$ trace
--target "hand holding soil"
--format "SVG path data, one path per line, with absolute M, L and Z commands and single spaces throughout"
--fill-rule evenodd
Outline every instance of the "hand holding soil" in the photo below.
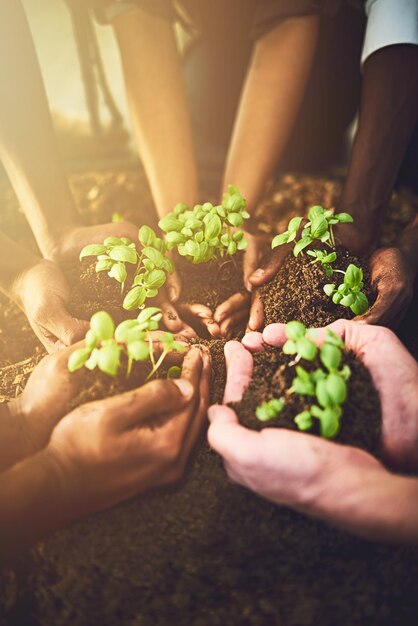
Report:
M 43 259 L 21 273 L 16 280 L 14 286 L 15 299 L 27 316 L 33 330 L 38 338 L 49 352 L 68 346 L 81 339 L 84 335 L 88 327 L 88 323 L 71 315 L 67 309 L 70 298 L 70 288 L 64 275 L 58 266 L 51 261 Z

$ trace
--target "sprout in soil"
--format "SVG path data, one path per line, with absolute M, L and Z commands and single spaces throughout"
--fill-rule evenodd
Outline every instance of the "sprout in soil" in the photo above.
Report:
M 159 369 L 167 355 L 173 351 L 184 352 L 184 346 L 176 341 L 171 333 L 167 332 L 161 334 L 157 339 L 162 348 L 160 356 L 156 359 L 152 331 L 158 330 L 162 314 L 160 309 L 155 307 L 149 307 L 142 310 L 135 320 L 126 320 L 120 323 L 116 328 L 110 315 L 103 311 L 95 313 L 90 320 L 90 328 L 87 332 L 85 339 L 85 347 L 78 349 L 71 354 L 68 361 L 68 370 L 73 372 L 83 367 L 92 370 L 96 368 L 113 377 L 117 376 L 122 363 L 122 357 L 125 356 L 127 361 L 126 377 L 130 376 L 132 369 L 133 362 L 149 360 L 152 367 L 146 380 L 150 379 Z M 178 368 L 170 368 L 168 375 L 172 378 L 177 377 L 179 372 Z
M 363 315 L 369 307 L 368 298 L 362 290 L 364 286 L 362 269 L 354 264 L 350 264 L 346 272 L 335 269 L 331 266 L 337 259 L 333 229 L 334 224 L 353 222 L 353 218 L 347 213 L 334 214 L 333 209 L 326 210 L 319 206 L 314 206 L 309 210 L 307 223 L 303 227 L 300 240 L 295 241 L 303 219 L 299 217 L 292 218 L 289 222 L 287 231 L 276 236 L 272 242 L 272 248 L 294 241 L 295 243 L 293 251 L 294 256 L 298 256 L 301 252 L 316 240 L 320 241 L 329 247 L 330 251 L 318 249 L 307 250 L 307 254 L 313 258 L 312 263 L 321 263 L 327 277 L 331 278 L 334 273 L 340 273 L 344 275 L 344 281 L 341 285 L 331 284 L 324 285 L 324 292 L 331 297 L 334 303 L 349 307 L 355 315 Z
M 160 220 L 159 227 L 165 232 L 168 249 L 177 248 L 178 253 L 196 264 L 209 261 L 214 258 L 234 255 L 237 251 L 245 249 L 247 244 L 242 230 L 233 230 L 241 227 L 250 216 L 246 210 L 246 202 L 235 186 L 229 184 L 228 191 L 224 196 L 221 205 L 214 205 L 209 202 L 196 205 L 192 210 L 185 204 L 178 204 L 171 213 Z
M 295 367 L 296 374 L 292 382 L 290 389 L 286 390 L 285 395 L 297 394 L 309 398 L 312 403 L 310 407 L 295 416 L 294 420 L 299 430 L 310 430 L 313 426 L 315 418 L 319 421 L 321 436 L 331 439 L 335 437 L 339 431 L 343 405 L 347 398 L 347 381 L 350 375 L 350 368 L 346 365 L 342 366 L 342 352 L 345 346 L 341 339 L 331 331 L 327 331 L 326 339 L 319 349 L 309 336 L 309 332 L 300 322 L 292 321 L 286 325 L 287 341 L 282 348 L 285 354 L 295 355 L 295 359 L 289 363 L 287 367 Z M 285 398 L 273 399 L 257 408 L 256 415 L 259 420 L 266 421 L 277 416 L 285 405 Z M 319 356 L 320 366 L 315 369 L 311 366 L 308 370 L 298 363 L 304 360 L 312 364 Z
M 350 308 L 355 315 L 363 315 L 367 310 L 369 306 L 367 297 L 362 290 L 364 286 L 363 279 L 363 273 L 362 269 L 351 263 L 345 272 L 341 270 L 333 270 L 333 272 L 344 274 L 344 282 L 338 286 L 334 283 L 324 285 L 324 292 L 331 297 L 334 303 Z
M 127 310 L 133 310 L 141 308 L 147 299 L 155 296 L 166 281 L 166 273 L 172 273 L 174 269 L 172 262 L 166 257 L 167 245 L 161 238 L 157 237 L 154 231 L 149 226 L 142 226 L 139 230 L 138 238 L 142 246 L 140 254 L 137 251 L 135 243 L 126 238 L 109 237 L 104 240 L 103 244 L 93 244 L 85 246 L 80 254 L 80 260 L 85 257 L 96 256 L 97 260 L 95 268 L 96 272 L 107 271 L 108 275 L 118 281 L 121 285 L 122 292 L 128 276 L 126 264 L 130 264 L 135 266 L 133 285 L 123 301 L 123 307 Z

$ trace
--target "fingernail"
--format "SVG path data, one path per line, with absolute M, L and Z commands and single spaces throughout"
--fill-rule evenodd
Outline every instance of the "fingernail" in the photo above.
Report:
M 170 287 L 169 290 L 169 298 L 171 302 L 175 302 L 177 300 L 178 296 L 177 291 L 175 287 Z
M 213 314 L 212 312 L 208 313 L 200 312 L 202 313 L 198 313 L 198 316 L 203 319 L 205 319 L 212 318 Z
M 180 378 L 172 381 L 179 389 L 179 390 L 183 397 L 187 399 L 191 398 L 193 394 L 194 390 L 193 385 L 188 381 L 184 379 Z
M 253 273 L 252 277 L 258 279 L 258 278 L 262 278 L 265 274 L 265 270 L 261 268 L 259 268 Z

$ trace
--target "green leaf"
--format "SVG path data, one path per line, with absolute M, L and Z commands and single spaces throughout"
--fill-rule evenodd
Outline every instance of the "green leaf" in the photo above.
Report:
M 95 348 L 97 346 L 99 339 L 92 329 L 89 329 L 86 334 L 85 339 L 86 346 L 91 349 Z
M 309 221 L 313 221 L 314 219 L 324 215 L 325 212 L 322 206 L 318 205 L 314 205 L 309 209 L 308 216 Z
M 349 265 L 345 273 L 344 279 L 344 283 L 351 288 L 358 287 L 361 282 L 362 282 L 363 278 L 363 272 L 361 268 L 353 264 L 349 264 Z
M 244 231 L 239 230 L 239 231 L 234 232 L 232 236 L 233 241 L 234 241 L 237 243 L 243 239 L 244 235 Z M 222 242 L 222 238 L 221 236 L 221 240 Z
M 343 212 L 335 215 L 335 219 L 336 217 L 340 223 L 351 223 L 354 221 L 352 216 L 350 214 Z
M 342 404 L 346 401 L 347 397 L 347 386 L 345 382 L 341 376 L 337 373 L 330 373 L 325 382 L 332 406 L 337 406 Z
M 159 221 L 158 224 L 159 228 L 166 233 L 173 231 L 178 232 L 182 229 L 183 225 L 181 221 L 171 214 L 168 214 Z
M 340 304 L 343 306 L 349 307 L 354 303 L 356 298 L 354 294 L 353 293 L 349 293 L 341 299 Z
M 304 431 L 310 430 L 313 426 L 313 422 L 312 417 L 310 411 L 306 410 L 301 412 L 294 417 L 294 420 L 299 430 Z
M 188 205 L 184 203 L 178 203 L 174 208 L 173 212 L 176 217 L 178 217 L 183 213 L 189 209 Z
M 91 352 L 91 348 L 79 348 L 73 352 L 70 356 L 68 360 L 68 369 L 70 372 L 74 372 L 82 367 L 86 362 L 90 356 Z
M 296 354 L 297 352 L 297 345 L 295 341 L 289 339 L 284 344 L 282 349 L 284 354 L 291 355 Z
M 185 248 L 186 254 L 193 257 L 198 256 L 199 256 L 200 252 L 200 245 L 196 242 L 193 240 L 187 240 L 185 244 Z
M 299 377 L 295 377 L 292 382 L 291 390 L 299 395 L 303 395 L 314 396 L 315 394 L 315 388 L 314 384 L 310 380 L 306 381 Z
M 206 242 L 220 235 L 222 230 L 222 224 L 220 219 L 217 215 L 213 215 L 206 221 L 205 236 Z
M 91 244 L 86 246 L 81 250 L 79 258 L 80 262 L 84 257 L 91 256 L 96 256 L 107 253 L 107 249 L 105 245 L 93 244 Z
M 174 231 L 170 231 L 172 232 L 167 233 L 166 238 L 167 242 L 171 244 L 177 245 L 184 242 L 185 241 L 185 237 L 182 233 Z
M 326 219 L 321 215 L 316 215 L 312 221 L 310 229 L 311 238 L 316 239 L 321 238 L 328 230 L 328 223 Z
M 326 333 L 326 343 L 331 344 L 343 349 L 344 347 L 345 349 L 345 345 L 342 339 L 335 333 L 333 331 L 327 330 Z
M 290 339 L 297 340 L 305 336 L 306 330 L 305 326 L 301 322 L 297 321 L 291 321 L 286 324 L 285 329 L 286 336 Z
M 152 247 L 143 247 L 142 253 L 153 262 L 156 267 L 159 268 L 164 264 L 164 260 L 165 258 L 163 254 L 159 251 Z
M 111 237 L 107 237 L 104 241 L 104 245 L 105 245 L 108 247 L 112 247 L 116 245 L 123 245 L 123 242 L 121 238 L 113 236 L 109 236 Z
M 167 379 L 171 380 L 178 379 L 181 377 L 181 373 L 182 371 L 180 367 L 178 366 L 171 366 L 167 372 Z
M 363 315 L 367 311 L 369 307 L 369 303 L 367 298 L 365 294 L 361 292 L 357 294 L 356 293 L 356 298 L 355 302 L 351 305 L 351 309 L 354 314 L 357 315 Z
M 331 397 L 328 391 L 327 383 L 327 379 L 317 381 L 316 390 L 316 396 L 320 405 L 325 408 L 325 407 L 329 407 L 334 405 Z
M 332 299 L 333 303 L 337 305 L 340 304 L 341 300 L 342 300 L 343 296 L 341 293 L 337 292 L 332 296 Z
M 256 409 L 256 417 L 261 421 L 267 421 L 274 418 L 281 412 L 285 405 L 284 399 L 279 398 L 274 398 L 269 401 L 262 404 Z
M 99 369 L 103 372 L 113 377 L 117 375 L 118 370 L 120 366 L 120 347 L 115 344 L 110 344 L 110 345 L 102 347 L 99 351 L 97 362 Z
M 163 286 L 166 281 L 166 275 L 164 271 L 159 269 L 155 269 L 150 272 L 146 278 L 145 284 L 149 288 L 154 289 L 158 289 Z
M 124 299 L 123 304 L 123 308 L 126 310 L 133 310 L 137 309 L 141 307 L 145 301 L 146 297 L 146 289 L 141 286 L 135 286 L 127 293 Z
M 336 346 L 329 343 L 324 343 L 320 350 L 320 359 L 324 366 L 329 370 L 338 369 L 341 363 L 342 358 L 342 354 L 340 349 Z
M 100 341 L 104 341 L 113 338 L 115 328 L 114 323 L 111 317 L 106 311 L 101 311 L 94 314 L 91 318 L 90 323 L 90 327 Z
M 248 244 L 248 242 L 246 238 L 244 238 L 239 241 L 237 247 L 239 251 L 245 250 L 247 248 Z
M 316 345 L 305 336 L 297 341 L 297 345 L 298 353 L 302 358 L 309 361 L 313 361 L 317 355 L 318 349 Z
M 232 212 L 234 213 L 229 213 L 227 217 L 227 221 L 233 226 L 238 228 L 242 226 L 244 222 L 244 220 L 240 214 L 238 213 Z
M 114 278 L 120 283 L 123 284 L 126 280 L 127 276 L 127 272 L 125 267 L 123 263 L 115 262 L 108 273 L 109 277 Z
M 232 256 L 237 252 L 237 244 L 233 241 L 231 241 L 228 246 L 228 253 L 231 257 Z
M 219 206 L 216 206 L 216 210 L 218 215 L 222 218 L 226 218 L 226 212 L 225 208 L 221 205 L 217 205 Z
M 297 233 L 300 227 L 303 218 L 301 217 L 294 217 L 289 221 L 288 225 L 288 229 L 289 233 Z
M 334 438 L 338 434 L 340 427 L 340 423 L 339 419 L 341 415 L 341 409 L 338 407 L 333 408 L 321 409 L 314 404 L 311 408 L 311 414 L 315 416 L 320 422 L 320 432 L 321 436 L 325 438 L 330 439 Z
M 137 255 L 136 251 L 129 247 L 125 246 L 115 246 L 109 251 L 109 255 L 111 259 L 121 262 L 125 262 L 133 264 L 137 264 Z
M 115 262 L 110 259 L 102 259 L 97 261 L 95 268 L 96 273 L 100 272 L 101 271 L 107 271 L 111 269 L 114 263 Z
M 130 358 L 136 361 L 144 361 L 148 359 L 150 352 L 149 345 L 146 341 L 136 340 L 138 341 L 133 341 L 129 343 L 127 347 L 128 355 Z
M 273 249 L 288 242 L 289 234 L 287 231 L 283 233 L 275 236 L 272 241 L 271 247 Z
M 138 323 L 142 324 L 142 323 L 146 322 L 151 319 L 155 321 L 160 321 L 162 317 L 162 310 L 157 307 L 147 307 L 140 312 L 137 318 Z
M 293 251 L 294 256 L 296 257 L 301 252 L 309 245 L 311 244 L 313 240 L 310 236 L 306 236 L 298 241 L 295 245 Z
M 326 255 L 322 258 L 322 262 L 325 263 L 332 263 L 336 261 L 337 257 L 336 251 Z
M 123 321 L 116 327 L 114 335 L 117 342 L 124 343 L 128 341 L 129 334 L 131 330 L 132 330 L 138 326 L 137 320 L 133 320 L 129 319 Z

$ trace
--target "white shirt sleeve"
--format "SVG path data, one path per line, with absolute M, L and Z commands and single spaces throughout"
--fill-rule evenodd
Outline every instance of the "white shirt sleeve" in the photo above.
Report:
M 366 5 L 366 11 L 368 19 L 362 53 L 361 62 L 362 65 L 371 54 L 382 48 L 393 45 L 400 44 L 413 44 L 418 45 L 418 0 L 367 0 Z

